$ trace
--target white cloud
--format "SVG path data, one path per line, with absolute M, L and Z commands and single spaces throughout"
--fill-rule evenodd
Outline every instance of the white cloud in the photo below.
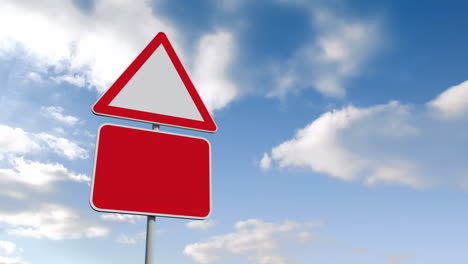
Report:
M 239 94 L 237 87 L 227 78 L 229 67 L 233 59 L 235 48 L 232 33 L 224 31 L 219 31 L 213 34 L 209 34 L 205 35 L 200 39 L 194 63 L 194 72 L 193 77 L 194 83 L 207 108 L 211 111 L 223 108 L 235 98 Z
M 16 249 L 16 246 L 13 242 L 9 241 L 4 241 L 0 240 L 0 252 L 7 255 L 11 255 L 11 254 L 15 253 Z
M 393 101 L 387 104 L 361 108 L 350 106 L 324 113 L 305 127 L 299 130 L 293 138 L 278 145 L 262 158 L 260 162 L 260 168 L 265 169 L 277 165 L 281 168 L 300 168 L 320 173 L 346 181 L 358 181 L 369 186 L 374 186 L 380 184 L 409 186 L 417 189 L 421 189 L 438 186 L 450 186 L 460 188 L 466 188 L 466 178 L 468 167 L 464 158 L 467 154 L 465 146 L 468 142 L 468 134 L 464 133 L 468 127 L 466 122 L 460 122 L 460 119 L 444 120 L 437 118 L 426 108 Z M 452 91 L 452 87 L 446 91 Z
M 70 171 L 61 164 L 57 163 L 44 163 L 25 159 L 23 156 L 31 153 L 48 149 L 71 160 L 79 158 L 83 159 L 88 158 L 88 151 L 80 147 L 75 143 L 64 138 L 54 136 L 44 133 L 34 134 L 26 132 L 20 128 L 14 128 L 0 124 L 0 161 L 6 154 L 8 167 L 0 168 L 0 183 L 22 184 L 36 189 L 40 191 L 50 191 L 52 186 L 51 183 L 58 181 L 68 181 L 81 182 L 89 184 L 91 180 L 89 176 L 82 174 Z M 24 193 L 10 189 L 2 192 L 2 195 L 15 199 L 23 199 L 26 197 Z
M 77 117 L 69 115 L 65 115 L 63 114 L 64 110 L 62 107 L 50 106 L 46 107 L 41 107 L 41 111 L 45 116 L 50 117 L 62 123 L 72 126 L 76 124 L 79 120 Z
M 317 32 L 316 38 L 312 41 L 304 45 L 285 63 L 286 67 L 280 66 L 277 69 L 277 78 L 275 81 L 276 86 L 274 90 L 269 93 L 269 96 L 278 96 L 282 97 L 289 93 L 311 86 L 318 91 L 326 96 L 339 97 L 345 97 L 346 91 L 344 84 L 346 80 L 359 74 L 364 64 L 375 51 L 378 45 L 378 40 L 381 34 L 378 23 L 372 20 L 346 18 L 333 14 L 326 10 L 309 6 Z
M 10 189 L 8 190 L 2 190 L 2 193 L 1 191 L 0 195 L 16 200 L 21 200 L 27 198 L 27 196 L 24 192 Z M 1 176 L 1 172 L 0 174 Z
M 107 89 L 109 84 L 114 81 L 135 57 L 144 46 L 158 31 L 165 31 L 177 46 L 177 34 L 174 28 L 161 18 L 155 17 L 149 1 L 135 1 L 131 2 L 107 0 L 96 1 L 93 9 L 89 14 L 84 13 L 76 6 L 72 0 L 46 0 L 41 2 L 24 0 L 23 1 L 7 0 L 0 3 L 0 56 L 20 52 L 39 70 L 48 71 L 54 75 L 53 79 L 60 82 L 64 81 L 80 86 L 95 88 L 101 92 Z M 58 9 L 62 15 L 57 15 Z
M 37 150 L 41 147 L 36 143 L 27 132 L 20 128 L 14 128 L 4 125 L 0 125 L 0 160 L 2 155 L 7 153 L 16 154 L 23 154 Z
M 349 126 L 353 122 L 370 115 L 378 109 L 361 109 L 351 106 L 349 106 L 338 111 L 328 112 L 324 114 L 304 128 L 298 131 L 293 139 L 285 142 L 274 148 L 269 158 L 278 162 L 280 167 L 285 167 L 292 166 L 309 168 L 319 172 L 326 173 L 332 176 L 346 180 L 352 180 L 360 170 L 366 165 L 366 161 L 350 152 L 339 144 L 338 133 Z
M 28 264 L 28 262 L 26 262 L 20 259 L 16 258 L 4 257 L 0 256 L 0 263 L 3 264 Z
M 123 222 L 130 223 L 134 224 L 137 220 L 140 220 L 144 218 L 145 217 L 137 215 L 121 214 L 114 213 L 111 213 L 107 214 L 101 214 L 100 218 L 105 221 Z
M 26 79 L 34 82 L 41 83 L 43 81 L 42 76 L 35 72 L 29 72 L 26 77 Z
M 206 230 L 215 226 L 215 221 L 209 219 L 207 220 L 193 220 L 187 223 L 186 226 L 188 228 L 193 229 Z
M 286 221 L 282 223 L 272 223 L 257 219 L 250 219 L 245 221 L 240 221 L 235 224 L 235 232 L 212 237 L 203 242 L 199 242 L 187 245 L 184 250 L 184 254 L 192 258 L 195 262 L 204 264 L 213 263 L 234 256 L 240 256 L 245 257 L 251 262 L 257 264 L 279 264 L 288 263 L 287 257 L 279 254 L 280 237 L 284 238 L 290 235 L 293 239 L 297 238 L 297 234 L 302 232 L 309 227 L 316 225 L 312 223 L 302 223 L 291 221 Z
M 371 176 L 367 178 L 365 183 L 369 185 L 375 185 L 379 183 L 396 184 L 410 186 L 417 188 L 421 188 L 426 186 L 427 184 L 424 179 L 419 178 L 414 176 L 420 174 L 417 170 L 414 165 L 409 162 L 401 161 L 393 167 L 377 167 L 374 172 Z
M 377 154 L 368 149 L 369 145 L 375 144 L 374 148 L 378 147 L 380 141 L 394 141 L 394 144 L 403 144 L 398 141 L 404 138 L 413 137 L 418 134 L 418 129 L 410 123 L 411 116 L 409 107 L 394 101 L 387 104 L 366 108 L 359 108 L 351 106 L 325 113 L 304 128 L 298 131 L 295 137 L 273 148 L 269 157 L 281 167 L 298 167 L 308 169 L 347 181 L 354 180 L 360 180 L 369 185 L 380 183 L 400 184 L 418 188 L 426 187 L 429 183 L 426 179 L 421 178 L 415 164 L 403 157 L 397 156 L 392 156 L 391 152 L 386 153 L 385 149 L 380 149 Z M 360 142 L 367 142 L 368 145 L 359 145 Z
M 270 155 L 269 157 L 268 153 L 264 153 L 264 154 L 261 160 L 260 161 L 259 165 L 261 169 L 265 170 L 269 169 L 271 165 L 271 160 L 272 162 Z
M 130 245 L 135 244 L 140 241 L 144 240 L 146 237 L 146 232 L 141 232 L 133 235 L 129 235 L 121 234 L 117 237 L 116 242 L 120 244 L 125 244 Z
M 465 81 L 449 88 L 442 93 L 436 98 L 428 103 L 428 106 L 433 109 L 441 116 L 445 118 L 455 118 L 460 117 L 468 113 L 468 81 Z
M 21 157 L 10 160 L 13 169 L 6 169 L 0 168 L 0 174 L 1 178 L 0 182 L 5 183 L 11 182 L 25 184 L 29 186 L 34 187 L 41 191 L 49 191 L 52 183 L 59 181 L 67 181 L 65 180 L 88 183 L 92 180 L 87 176 L 83 174 L 78 174 L 70 171 L 61 164 L 57 163 L 44 163 L 27 160 Z
M 61 127 L 55 127 L 54 129 L 53 127 L 53 131 L 57 134 L 65 135 L 63 134 L 65 134 L 65 130 Z
M 70 160 L 81 159 L 87 159 L 89 156 L 88 151 L 84 149 L 75 143 L 67 139 L 62 137 L 58 137 L 45 133 L 40 133 L 35 136 L 47 144 L 49 148 L 59 155 L 63 156 Z
M 89 156 L 88 151 L 84 149 L 77 144 L 63 137 L 58 137 L 45 133 L 40 133 L 36 134 L 27 132 L 20 128 L 15 128 L 4 125 L 0 125 L 0 160 L 4 154 L 12 154 L 16 155 L 23 154 L 29 154 L 36 151 L 48 149 L 52 150 L 54 152 L 71 160 L 78 159 L 87 159 Z
M 202 35 L 199 41 L 197 51 L 193 57 L 187 55 L 181 47 L 180 33 L 162 16 L 156 15 L 149 0 L 128 2 L 124 1 L 102 0 L 96 1 L 93 9 L 88 14 L 84 13 L 70 0 L 46 0 L 39 3 L 32 0 L 9 0 L 0 2 L 0 56 L 22 56 L 32 67 L 33 73 L 28 75 L 29 80 L 41 81 L 46 77 L 57 83 L 65 82 L 77 86 L 95 89 L 104 93 L 158 31 L 166 33 L 184 65 L 194 65 L 192 79 L 210 111 L 222 109 L 238 95 L 237 87 L 227 78 L 229 67 L 233 59 L 235 46 L 231 32 L 225 31 Z M 60 10 L 61 16 L 56 16 L 56 10 Z
M 74 182 L 83 183 L 87 183 L 89 185 L 91 181 L 91 178 L 85 174 L 78 174 L 70 172 L 68 174 L 68 179 Z
M 102 237 L 107 235 L 110 231 L 108 228 L 83 221 L 77 213 L 70 208 L 61 205 L 53 204 L 47 204 L 34 209 L 17 212 L 0 212 L 0 222 L 11 226 L 7 231 L 8 234 L 35 238 L 38 239 L 49 239 L 54 240 L 73 239 Z
M 67 74 L 69 75 L 63 75 L 50 78 L 57 83 L 60 84 L 66 82 L 64 83 L 68 83 L 78 87 L 86 87 L 88 84 L 86 80 L 83 76 L 75 74 L 76 75 Z

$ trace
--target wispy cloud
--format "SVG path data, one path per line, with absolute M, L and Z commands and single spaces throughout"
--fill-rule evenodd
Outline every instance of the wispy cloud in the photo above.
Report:
M 268 95 L 283 97 L 291 92 L 295 92 L 311 86 L 324 95 L 334 97 L 344 97 L 346 93 L 345 83 L 348 78 L 354 77 L 360 74 L 365 63 L 377 50 L 382 31 L 378 22 L 370 19 L 357 19 L 340 16 L 329 10 L 312 6 L 307 3 L 294 3 L 299 4 L 310 10 L 312 20 L 317 32 L 315 38 L 298 49 L 283 66 L 277 66 L 276 78 L 275 82 L 276 86 Z
M 280 264 L 289 263 L 288 258 L 280 253 L 278 244 L 280 239 L 278 235 L 288 236 L 289 235 L 294 239 L 298 239 L 298 235 L 311 227 L 316 226 L 314 223 L 303 223 L 292 221 L 287 221 L 280 223 L 267 222 L 259 219 L 250 219 L 245 221 L 240 221 L 235 224 L 235 232 L 212 237 L 205 241 L 187 245 L 184 250 L 184 254 L 192 258 L 195 262 L 205 264 L 217 262 L 235 256 L 240 256 L 245 257 L 251 262 L 257 264 Z
M 268 170 L 271 166 L 272 159 L 271 158 L 269 154 L 268 153 L 264 153 L 262 158 L 259 163 L 260 168 L 264 170 Z
M 117 238 L 116 241 L 117 243 L 122 244 L 132 245 L 137 243 L 140 241 L 144 240 L 146 237 L 146 232 L 141 232 L 131 235 L 120 234 Z
M 2 155 L 6 153 L 17 154 L 23 154 L 31 152 L 40 149 L 40 145 L 31 137 L 31 135 L 20 128 L 15 128 L 3 125 L 0 125 L 0 160 Z
M 77 117 L 69 115 L 65 115 L 63 114 L 64 110 L 62 107 L 54 106 L 46 106 L 48 107 L 43 106 L 42 108 L 41 106 L 41 112 L 47 117 L 49 117 L 64 124 L 72 126 L 76 124 L 79 120 Z
M 21 157 L 9 160 L 10 164 L 13 168 L 0 168 L 0 175 L 1 177 L 0 182 L 5 183 L 9 183 L 9 182 L 25 184 L 36 188 L 40 191 L 49 191 L 52 186 L 51 184 L 58 181 L 69 181 L 89 183 L 92 180 L 87 175 L 74 173 L 70 171 L 61 164 L 57 163 L 43 163 L 35 161 L 27 160 Z
M 64 157 L 70 160 L 81 159 L 87 159 L 89 156 L 88 151 L 84 149 L 74 142 L 62 137 L 57 137 L 50 134 L 44 133 L 35 134 L 36 137 L 46 143 L 51 150 L 59 155 Z
M 280 144 L 264 155 L 260 163 L 261 169 L 267 169 L 276 164 L 283 168 L 288 167 L 295 167 L 313 171 L 347 181 L 360 181 L 367 185 L 388 184 L 404 185 L 419 189 L 440 185 L 463 186 L 468 168 L 460 157 L 466 155 L 466 150 L 462 147 L 468 143 L 468 136 L 462 132 L 467 129 L 465 122 L 440 120 L 436 118 L 425 108 L 419 109 L 415 106 L 403 104 L 393 101 L 387 104 L 361 108 L 352 105 L 325 113 L 296 133 L 294 138 Z M 442 172 L 440 163 L 444 164 Z
M 88 151 L 81 147 L 76 143 L 66 138 L 60 137 L 45 133 L 31 133 L 19 128 L 12 127 L 0 124 L 0 160 L 3 155 L 8 154 L 20 155 L 25 154 L 30 154 L 34 152 L 45 151 L 52 151 L 61 156 L 70 160 L 81 159 L 87 159 L 89 156 Z
M 27 132 L 20 128 L 15 128 L 3 125 L 0 125 L 0 160 L 4 161 L 0 167 L 0 182 L 5 188 L 1 195 L 17 200 L 25 199 L 28 195 L 24 192 L 24 188 L 41 192 L 48 192 L 53 191 L 54 183 L 58 182 L 69 181 L 89 184 L 91 180 L 89 176 L 71 171 L 62 164 L 58 162 L 42 162 L 29 159 L 28 157 L 36 157 L 37 154 L 44 154 L 48 152 L 54 152 L 71 160 L 79 158 L 83 159 L 88 157 L 88 152 L 75 143 L 63 138 L 57 137 L 44 133 L 35 134 Z M 19 185 L 23 187 L 18 189 Z
M 44 238 L 54 240 L 73 239 L 102 237 L 108 235 L 110 231 L 108 228 L 90 223 L 80 218 L 79 214 L 72 209 L 63 205 L 53 204 L 44 204 L 37 208 L 24 211 L 7 212 L 3 211 L 0 212 L 0 222 L 9 226 L 6 232 L 9 234 L 40 239 Z
M 75 75 L 67 74 L 68 75 L 64 75 L 56 76 L 52 77 L 51 79 L 59 84 L 64 83 L 72 84 L 73 85 L 79 87 L 85 87 L 89 84 L 88 83 L 84 77 L 80 75 L 76 74 Z
M 27 80 L 35 82 L 40 83 L 43 81 L 42 76 L 35 72 L 29 72 L 26 77 Z
M 133 224 L 138 220 L 140 220 L 144 218 L 145 217 L 137 215 L 119 214 L 115 213 L 111 213 L 109 214 L 103 214 L 99 217 L 103 220 L 106 221 L 120 222 L 124 222 Z

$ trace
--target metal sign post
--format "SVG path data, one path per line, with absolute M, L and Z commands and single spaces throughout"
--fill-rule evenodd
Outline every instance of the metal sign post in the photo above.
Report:
M 154 244 L 155 228 L 156 216 L 147 216 L 147 220 L 146 239 L 146 243 L 145 260 L 145 264 L 153 264 L 154 262 Z M 157 124 L 152 124 L 152 129 L 156 131 L 160 131 L 160 126 Z
M 153 264 L 154 262 L 154 240 L 155 226 L 156 216 L 147 216 L 147 220 L 146 241 L 145 262 L 145 264 Z

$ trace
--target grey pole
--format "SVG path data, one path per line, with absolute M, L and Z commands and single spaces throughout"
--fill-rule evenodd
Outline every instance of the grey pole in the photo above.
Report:
M 153 264 L 154 262 L 154 247 L 155 227 L 156 217 L 154 216 L 147 216 L 147 220 L 146 241 L 145 262 L 145 264 Z M 159 125 L 157 124 L 152 124 L 152 129 L 156 131 L 159 131 Z
M 146 264 L 153 264 L 154 262 L 154 234 L 156 217 L 154 216 L 147 216 L 147 221 L 146 242 L 145 263 Z

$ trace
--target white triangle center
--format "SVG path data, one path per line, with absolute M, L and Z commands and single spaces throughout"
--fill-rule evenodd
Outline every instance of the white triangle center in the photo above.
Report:
M 111 102 L 110 106 L 118 107 L 165 115 L 201 121 L 204 121 L 168 55 L 163 45 L 156 49 L 156 50 L 140 68 L 124 87 Z

